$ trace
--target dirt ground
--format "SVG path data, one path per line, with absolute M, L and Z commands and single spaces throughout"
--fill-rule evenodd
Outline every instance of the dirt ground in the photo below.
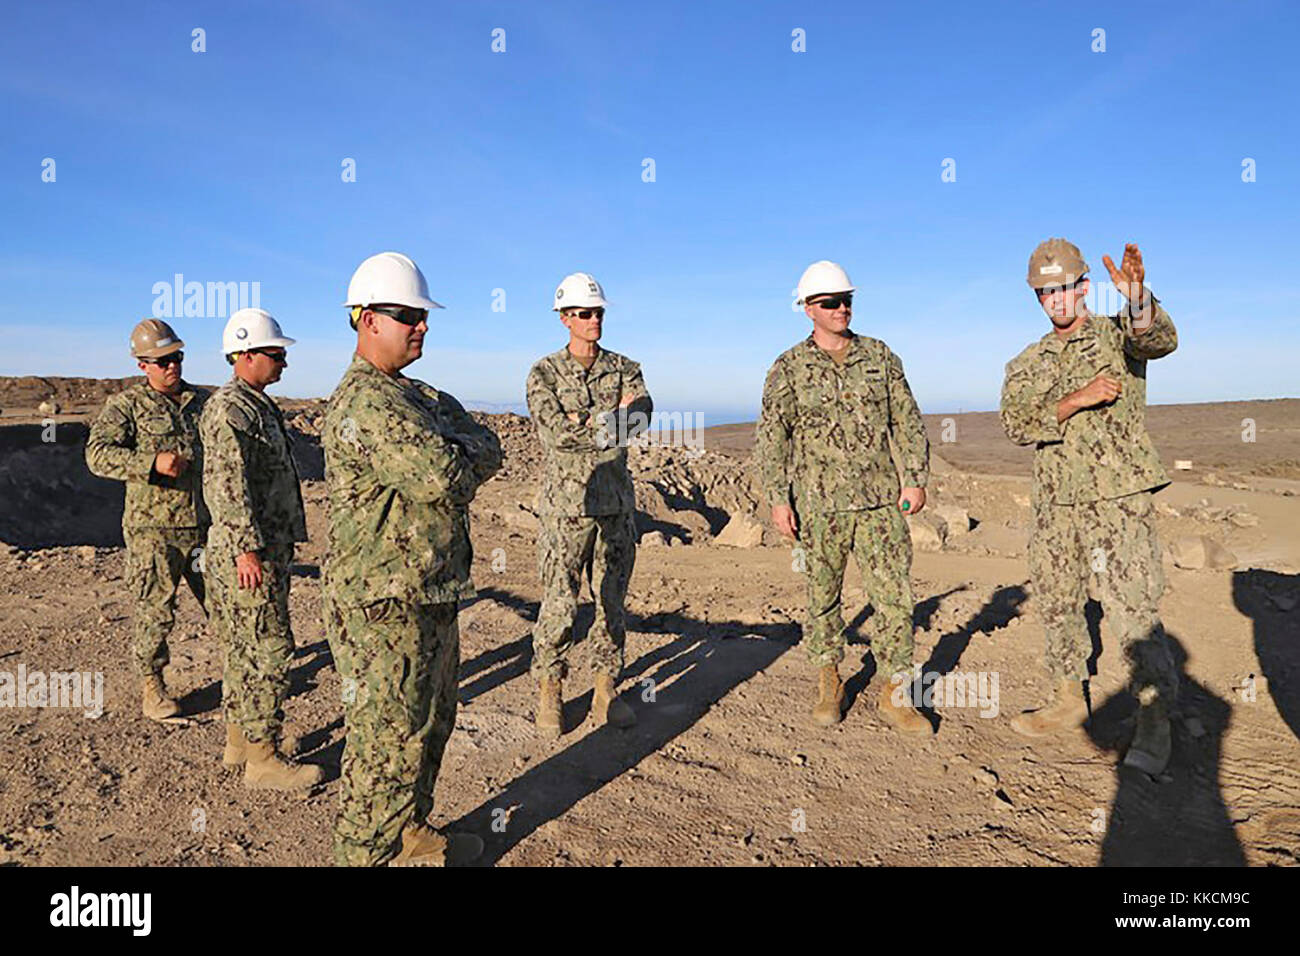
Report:
M 1122 690 L 1122 665 L 1102 617 L 1089 729 L 1038 742 L 1015 736 L 1008 718 L 1043 697 L 1042 637 L 1023 557 L 1029 524 L 1027 454 L 1007 443 L 990 414 L 928 417 L 936 456 L 930 511 L 962 508 L 971 520 L 943 522 L 914 561 L 918 661 L 927 671 L 998 679 L 996 703 L 936 706 L 937 734 L 919 741 L 890 732 L 875 714 L 870 611 L 851 567 L 844 612 L 851 625 L 850 708 L 841 726 L 817 730 L 808 718 L 817 676 L 798 647 L 805 585 L 795 555 L 762 523 L 748 451 L 753 429 L 732 425 L 708 432 L 703 453 L 652 447 L 632 451 L 643 540 L 631 586 L 625 689 L 640 721 L 630 732 L 594 728 L 589 720 L 590 678 L 581 644 L 566 691 L 569 733 L 552 743 L 533 734 L 530 632 L 540 597 L 534 550 L 537 451 L 525 418 L 486 416 L 502 432 L 510 463 L 472 505 L 477 597 L 461 609 L 460 710 L 438 784 L 434 824 L 473 829 L 485 839 L 488 865 L 896 865 L 1297 864 L 1300 852 L 1300 532 L 1300 400 L 1153 408 L 1151 426 L 1167 464 L 1189 457 L 1195 465 L 1159 496 L 1162 540 L 1202 534 L 1230 550 L 1235 567 L 1188 571 L 1167 558 L 1163 618 L 1179 649 L 1183 683 L 1172 767 L 1158 780 L 1116 767 L 1133 729 L 1134 702 Z M 319 593 L 325 503 L 318 442 L 319 402 L 289 403 L 313 539 L 299 551 L 291 602 L 298 649 L 287 710 L 290 727 L 303 735 L 303 758 L 326 767 L 326 783 L 306 796 L 252 792 L 221 765 L 220 652 L 192 596 L 182 595 L 167 678 L 193 720 L 171 727 L 144 720 L 126 654 L 132 608 L 121 579 L 120 488 L 88 476 L 79 456 L 87 417 L 119 383 L 10 379 L 0 395 L 0 670 L 102 672 L 105 710 L 97 719 L 71 709 L 0 708 L 0 863 L 23 865 L 328 865 L 343 737 L 339 683 L 321 627 Z M 54 394 L 62 405 L 51 441 L 42 441 L 40 402 Z M 761 520 L 740 548 L 724 545 L 753 515 Z M 1241 441 L 1244 417 L 1256 421 L 1256 442 Z M 956 441 L 943 440 L 947 417 L 954 419 Z

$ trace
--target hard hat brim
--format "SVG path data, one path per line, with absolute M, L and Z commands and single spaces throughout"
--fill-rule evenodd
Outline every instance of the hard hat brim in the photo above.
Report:
M 181 351 L 184 347 L 185 343 L 178 339 L 166 346 L 148 349 L 132 353 L 133 357 L 138 359 L 145 358 L 160 358 Z
M 408 301 L 384 301 L 376 300 L 369 302 L 348 301 L 342 304 L 347 308 L 369 308 L 376 305 L 397 305 L 412 308 L 422 308 L 430 310 L 439 309 L 446 309 L 443 305 L 427 297 L 414 296 Z
M 849 292 L 856 292 L 856 287 L 850 286 L 846 288 L 838 289 L 819 290 L 810 292 L 796 300 L 796 304 L 802 305 L 806 304 L 806 301 L 809 296 L 818 296 L 839 294 Z
M 609 308 L 609 301 L 602 300 L 602 302 L 590 304 L 567 304 L 562 306 L 554 305 L 552 311 L 561 312 L 565 309 L 574 309 Z
M 1046 276 L 1048 277 L 1027 278 L 1027 284 L 1033 289 L 1037 291 L 1045 288 L 1061 286 L 1064 284 L 1059 281 L 1053 281 L 1059 278 L 1056 276 Z M 1087 270 L 1079 274 L 1070 285 L 1076 285 L 1086 279 L 1090 279 L 1090 272 Z

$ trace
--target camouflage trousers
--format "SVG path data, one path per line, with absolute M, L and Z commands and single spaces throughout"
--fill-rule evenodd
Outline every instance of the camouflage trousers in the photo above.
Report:
M 870 509 L 800 515 L 799 539 L 806 561 L 808 607 L 803 641 L 811 662 L 818 667 L 838 663 L 844 659 L 845 633 L 841 594 L 848 554 L 852 553 L 862 576 L 862 585 L 873 608 L 871 648 L 879 674 L 888 675 L 911 669 L 913 652 L 913 599 L 910 581 L 912 543 L 905 520 L 896 506 L 890 505 Z
M 1148 491 L 1113 499 L 1069 505 L 1037 504 L 1034 533 L 1029 544 L 1029 562 L 1035 601 L 1046 631 L 1046 667 L 1054 677 L 1086 680 L 1092 647 L 1085 616 L 1090 575 L 1096 587 L 1105 618 L 1129 666 L 1130 687 L 1135 693 L 1146 687 L 1155 687 L 1163 700 L 1173 702 L 1177 693 L 1177 673 L 1157 609 L 1164 587 L 1164 576 L 1154 518 L 1154 494 Z
M 567 657 L 573 642 L 573 631 L 584 574 L 589 581 L 595 603 L 595 616 L 587 638 L 595 670 L 618 677 L 624 665 L 625 620 L 624 603 L 635 560 L 636 532 L 632 513 L 596 516 L 542 516 L 538 539 L 539 570 L 544 592 L 536 627 L 533 632 L 532 675 L 562 678 L 567 674 Z
M 454 726 L 457 708 L 459 641 L 456 601 L 422 606 L 387 598 L 358 608 L 329 607 L 330 641 L 335 664 L 342 680 L 346 742 L 341 765 L 341 799 L 333 836 L 335 864 L 342 866 L 379 866 L 399 852 L 402 828 L 411 823 L 424 823 L 433 809 L 434 788 L 446 745 Z
M 249 742 L 277 741 L 283 724 L 283 705 L 289 689 L 289 674 L 294 648 L 288 605 L 293 544 L 266 547 L 259 552 L 264 576 L 260 587 L 245 590 L 238 585 L 234 554 L 209 551 L 206 563 L 213 599 L 213 612 L 224 651 L 223 704 L 225 722 L 239 726 Z
M 160 675 L 170 659 L 167 641 L 174 624 L 179 583 L 183 578 L 206 614 L 205 580 L 198 561 L 206 536 L 205 529 L 144 529 L 124 529 L 126 552 L 125 578 L 135 603 L 131 656 L 138 676 Z

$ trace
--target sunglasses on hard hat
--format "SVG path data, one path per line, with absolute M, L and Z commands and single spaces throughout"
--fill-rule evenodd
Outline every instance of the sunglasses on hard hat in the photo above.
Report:
M 370 310 L 387 316 L 404 325 L 414 327 L 427 320 L 428 316 L 428 310 L 419 308 L 396 306 L 375 306 L 371 305 Z
M 145 363 L 159 367 L 165 367 L 173 365 L 179 366 L 184 360 L 184 352 L 176 352 L 168 355 L 157 358 L 149 359 L 142 359 Z
M 593 309 L 569 309 L 565 310 L 569 316 L 587 320 L 594 318 L 603 318 L 605 311 L 603 307 L 598 307 Z
M 285 349 L 281 348 L 256 348 L 247 350 L 251 354 L 263 355 L 278 363 L 285 363 L 287 360 L 287 353 Z
M 847 308 L 852 308 L 853 293 L 843 293 L 814 300 L 811 304 L 815 305 L 828 310 L 836 310 L 842 305 Z

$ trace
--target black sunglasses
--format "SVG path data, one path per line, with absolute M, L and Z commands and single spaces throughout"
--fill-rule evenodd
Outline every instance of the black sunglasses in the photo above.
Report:
M 599 307 L 594 309 L 572 309 L 568 310 L 568 314 L 572 317 L 588 320 L 592 318 L 603 318 L 605 312 L 604 308 Z
M 246 350 L 251 354 L 256 354 L 263 355 L 278 363 L 285 363 L 287 360 L 287 352 L 283 349 L 269 349 L 258 348 Z
M 414 327 L 427 320 L 428 316 L 428 310 L 419 308 L 395 306 L 372 306 L 367 307 L 372 311 L 385 315 L 404 325 Z
M 167 367 L 173 365 L 180 365 L 184 359 L 184 352 L 176 352 L 168 355 L 152 359 L 143 359 L 144 363 L 160 367 Z
M 815 300 L 811 303 L 828 310 L 833 310 L 837 309 L 842 305 L 848 308 L 852 308 L 852 301 L 853 297 L 852 293 L 844 293 Z

